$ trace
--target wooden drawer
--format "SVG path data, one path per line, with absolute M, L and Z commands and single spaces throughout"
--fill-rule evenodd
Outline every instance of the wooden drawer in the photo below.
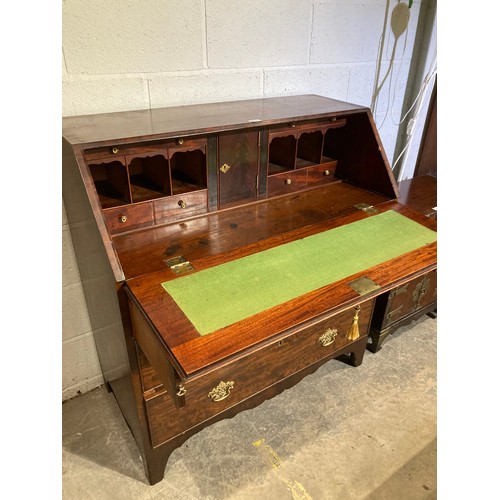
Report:
M 268 177 L 268 196 L 273 196 L 290 193 L 301 189 L 306 186 L 307 176 L 307 170 L 303 169 L 302 170 L 286 172 L 282 174 L 273 175 Z
M 167 155 L 166 143 L 148 145 L 144 143 L 140 143 L 138 144 L 134 144 L 120 145 L 98 148 L 84 152 L 84 157 L 87 163 L 91 163 L 104 160 L 111 161 L 118 156 L 138 155 L 139 156 L 143 155 L 160 154 Z
M 380 296 L 377 300 L 372 327 L 379 330 L 383 330 L 405 319 L 414 315 L 418 315 L 418 312 L 437 301 L 437 270 L 433 271 L 393 289 L 387 294 Z
M 423 275 L 395 288 L 388 292 L 377 297 L 370 329 L 370 341 L 366 349 L 374 353 L 378 352 L 389 335 L 397 330 L 403 325 L 408 324 L 424 314 L 431 314 L 435 312 L 437 305 L 437 269 Z
M 337 164 L 337 161 L 334 161 L 326 163 L 317 166 L 308 168 L 307 171 L 307 185 L 309 186 L 327 183 L 335 180 L 335 172 Z
M 84 151 L 84 157 L 87 163 L 92 163 L 98 160 L 112 161 L 118 156 L 133 156 L 137 157 L 144 156 L 149 156 L 157 154 L 161 154 L 168 158 L 177 152 L 182 151 L 188 151 L 194 149 L 202 149 L 204 152 L 206 148 L 206 139 L 202 138 L 197 138 L 193 139 L 187 138 L 179 138 L 166 140 L 159 142 L 145 143 L 121 144 Z
M 168 416 L 175 411 L 172 399 L 166 392 L 146 401 L 151 434 L 153 445 L 157 446 L 171 437 L 171 433 L 180 431 L 180 427 L 193 426 L 235 405 L 307 367 L 316 362 L 329 357 L 334 357 L 337 352 L 356 341 L 350 341 L 346 337 L 353 320 L 355 309 L 352 308 L 294 332 L 289 335 L 207 374 L 183 383 L 185 394 L 184 398 L 185 408 L 179 409 L 177 419 Z M 361 339 L 367 336 L 374 303 L 374 298 L 361 304 L 358 323 Z M 232 386 L 225 391 L 224 386 Z M 178 425 L 179 429 L 172 429 Z
M 189 193 L 182 194 L 160 199 L 154 202 L 155 224 L 165 223 L 182 219 L 207 212 L 207 190 L 202 190 Z
M 118 234 L 119 233 L 153 225 L 153 205 L 149 202 L 132 205 L 125 205 L 110 209 L 103 210 L 103 214 L 108 228 L 111 234 Z

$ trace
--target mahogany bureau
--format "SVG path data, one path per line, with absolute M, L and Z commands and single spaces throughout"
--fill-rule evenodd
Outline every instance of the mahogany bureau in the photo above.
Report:
M 437 266 L 436 222 L 397 201 L 398 189 L 368 108 L 313 95 L 306 95 L 63 118 L 63 195 L 102 372 L 138 444 L 150 485 L 162 480 L 169 455 L 193 434 L 216 421 L 255 406 L 295 384 L 333 357 L 357 366 L 363 361 L 376 298 L 432 272 Z

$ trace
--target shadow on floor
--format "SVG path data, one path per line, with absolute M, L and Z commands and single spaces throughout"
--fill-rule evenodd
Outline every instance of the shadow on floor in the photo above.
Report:
M 419 486 L 416 481 L 420 482 L 421 492 L 414 498 L 429 500 L 437 499 L 437 480 L 436 476 L 437 460 L 437 440 L 435 439 L 393 474 L 383 483 L 367 497 L 367 500 L 392 500 L 400 497 L 401 491 L 419 491 Z M 413 496 L 406 496 L 404 500 L 412 500 Z

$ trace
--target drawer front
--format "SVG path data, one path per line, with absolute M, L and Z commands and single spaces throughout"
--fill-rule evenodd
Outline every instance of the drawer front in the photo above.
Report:
M 335 172 L 337 164 L 337 161 L 334 161 L 326 163 L 317 166 L 308 168 L 307 171 L 307 185 L 309 186 L 327 183 L 335 180 Z
M 273 196 L 285 194 L 300 190 L 305 187 L 307 179 L 307 172 L 306 168 L 301 170 L 287 172 L 283 174 L 273 175 L 268 177 L 268 196 Z
M 156 224 L 165 223 L 182 219 L 207 212 L 207 189 L 198 191 L 172 196 L 158 200 L 154 202 L 154 216 Z
M 383 319 L 382 328 L 385 328 L 404 317 L 414 313 L 423 308 L 431 304 L 437 300 L 437 269 L 427 274 L 398 287 L 392 290 L 389 294 L 385 315 Z
M 201 149 L 205 152 L 206 144 L 206 139 L 177 138 L 150 144 L 146 143 L 141 143 L 117 145 L 92 149 L 84 152 L 84 156 L 88 164 L 98 160 L 108 159 L 106 161 L 113 161 L 118 156 L 124 156 L 124 155 L 137 157 L 161 154 L 167 158 L 172 156 L 175 152 L 184 151 L 188 151 L 194 149 Z
M 332 117 L 324 120 L 317 120 L 310 122 L 291 122 L 285 125 L 270 128 L 269 130 L 270 138 L 279 137 L 283 137 L 288 135 L 292 135 L 298 139 L 302 134 L 317 131 L 324 133 L 330 128 L 334 128 L 344 126 L 346 122 L 345 118 Z
M 113 234 L 117 234 L 119 233 L 153 225 L 153 205 L 149 202 L 133 205 L 126 205 L 110 209 L 103 210 L 103 214 L 109 231 Z
M 85 152 L 84 156 L 88 164 L 98 160 L 104 160 L 113 161 L 117 156 L 132 155 L 136 156 L 160 154 L 167 156 L 166 143 L 149 145 L 142 143 L 143 144 L 127 145 L 120 145 L 98 148 Z
M 343 312 L 330 317 L 290 335 L 206 375 L 200 377 L 183 385 L 185 389 L 185 409 L 179 409 L 178 419 L 182 416 L 182 427 L 195 425 L 217 414 L 312 364 L 331 355 L 352 343 L 346 337 L 353 320 L 355 309 L 351 308 Z M 167 411 L 165 405 L 171 406 L 168 395 L 164 394 L 147 402 L 152 439 L 155 446 L 167 440 L 176 425 L 175 419 L 169 418 L 169 422 L 162 422 L 158 415 Z M 358 323 L 360 338 L 367 336 L 374 302 L 373 298 L 361 304 Z

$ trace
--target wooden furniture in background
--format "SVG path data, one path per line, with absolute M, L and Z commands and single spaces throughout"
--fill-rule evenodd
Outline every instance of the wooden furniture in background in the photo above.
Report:
M 436 78 L 431 96 L 422 139 L 414 172 L 413 177 L 418 177 L 428 175 L 436 177 L 437 175 L 437 76 Z
M 372 352 L 378 352 L 389 335 L 393 333 L 402 326 L 407 325 L 425 314 L 435 318 L 437 314 L 437 269 L 418 277 L 377 297 L 370 329 L 370 334 L 367 348 Z M 437 220 L 437 178 L 428 175 L 405 180 L 399 183 L 400 192 L 398 201 L 432 219 Z

